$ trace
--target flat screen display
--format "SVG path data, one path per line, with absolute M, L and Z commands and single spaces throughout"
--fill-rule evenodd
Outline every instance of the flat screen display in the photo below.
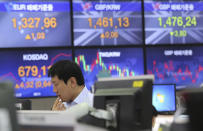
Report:
M 72 60 L 72 52 L 71 50 L 63 49 L 48 49 L 44 50 L 38 49 L 32 50 L 34 49 L 30 50 L 22 50 L 0 51 L 0 56 L 7 56 L 5 57 L 0 57 L 0 60 L 2 64 L 0 66 L 1 71 L 0 74 L 0 81 L 4 81 L 9 80 L 13 82 L 14 83 L 15 93 L 16 97 L 20 98 L 33 97 L 39 97 L 56 96 L 56 95 L 53 91 L 53 87 L 51 83 L 51 79 L 48 75 L 48 70 L 52 64 L 59 60 L 67 59 Z
M 0 48 L 5 48 L 26 47 L 47 47 L 66 46 L 70 46 L 71 44 L 70 16 L 70 5 L 69 1 L 54 1 L 48 0 L 50 1 L 38 1 L 14 2 L 0 2 L 0 23 L 1 27 L 0 34 Z
M 152 103 L 154 107 L 155 107 L 158 112 L 172 112 L 176 111 L 176 94 L 175 92 L 176 88 L 174 84 L 156 84 L 154 85 L 153 86 L 152 99 Z
M 144 0 L 145 20 L 145 36 L 146 36 L 145 40 L 147 45 L 168 44 L 184 44 L 203 43 L 203 22 L 202 24 L 203 18 L 203 1 L 201 0 Z
M 165 83 L 172 83 L 176 84 L 177 88 L 182 86 L 186 85 L 194 87 L 199 87 L 201 84 L 203 80 L 203 47 L 199 46 L 185 46 L 180 47 L 153 47 L 147 48 L 146 52 L 147 60 L 147 73 L 149 74 L 153 74 L 155 75 L 155 79 L 154 83 L 164 84 Z
M 100 0 L 73 0 L 73 6 L 74 38 L 74 46 L 81 46 L 102 45 L 100 46 L 109 45 L 137 45 L 143 43 L 142 32 L 142 25 L 141 4 L 141 0 L 104 0 L 106 1 Z
M 110 48 L 106 49 L 77 49 L 75 52 L 75 62 L 80 65 L 81 69 L 82 69 L 85 80 L 85 83 L 88 89 L 91 89 L 92 85 L 95 83 L 98 78 L 111 77 L 133 76 L 144 74 L 143 50 L 140 48 L 119 48 L 111 49 L 113 48 Z

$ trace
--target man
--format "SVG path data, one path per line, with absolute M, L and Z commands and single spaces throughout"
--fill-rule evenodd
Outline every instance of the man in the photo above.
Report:
M 70 107 L 76 104 L 83 103 L 85 102 L 86 103 L 90 106 L 92 106 L 93 102 L 93 94 L 90 93 L 85 86 L 84 79 L 82 72 L 79 66 L 75 63 L 71 61 L 67 60 L 62 60 L 57 62 L 49 69 L 48 76 L 50 77 L 51 75 L 51 81 L 53 84 L 53 90 L 57 95 L 58 97 L 54 103 L 52 110 L 65 110 Z

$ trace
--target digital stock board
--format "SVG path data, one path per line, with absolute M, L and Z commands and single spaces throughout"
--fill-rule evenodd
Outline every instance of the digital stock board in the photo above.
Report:
M 142 27 L 141 0 L 122 0 L 124 1 L 116 0 L 110 0 L 106 1 L 100 0 L 73 0 L 73 12 L 74 30 L 73 28 L 74 36 L 74 46 L 84 46 L 99 45 L 103 46 L 108 45 L 132 45 L 143 44 Z
M 145 32 L 145 36 L 146 36 L 145 40 L 147 45 L 166 44 L 189 44 L 202 43 L 203 39 L 203 1 L 201 0 L 188 0 L 184 1 L 180 0 L 163 0 L 165 1 L 157 0 L 144 0 Z
M 116 48 L 114 49 L 109 48 L 105 49 L 77 49 L 75 52 L 75 62 L 80 65 L 81 69 L 82 69 L 85 80 L 85 83 L 88 89 L 91 89 L 92 86 L 98 78 L 107 77 L 112 77 L 133 76 L 140 75 L 144 74 L 143 52 L 141 48 Z
M 36 1 L 22 2 L 0 2 L 0 23 L 1 27 L 0 34 L 0 48 L 7 48 L 13 47 L 11 48 L 20 47 L 39 47 L 70 46 L 71 44 L 70 16 L 70 5 L 69 1 L 42 1 L 44 2 Z
M 178 88 L 182 85 L 201 85 L 203 78 L 203 61 L 202 57 L 203 43 L 203 0 L 45 0 L 30 1 L 24 0 L 5 0 L 0 2 L 0 55 L 5 57 L 0 57 L 0 82 L 9 79 L 13 81 L 17 97 L 22 98 L 55 96 L 50 80 L 47 76 L 48 67 L 57 61 L 63 59 L 70 59 L 74 58 L 74 61 L 79 64 L 83 72 L 87 88 L 90 90 L 95 81 L 101 77 L 116 77 L 141 75 L 145 73 L 155 74 L 155 84 L 176 84 Z
M 167 83 L 173 83 L 181 87 L 182 86 L 197 86 L 197 87 L 202 84 L 203 78 L 203 52 L 202 54 L 203 47 L 195 47 L 191 46 L 183 47 L 185 46 L 181 47 L 153 47 L 147 48 L 147 73 L 149 74 L 153 74 L 155 75 L 155 79 L 154 83 L 158 83 L 162 84 Z
M 51 79 L 48 75 L 48 70 L 51 66 L 54 63 L 59 60 L 63 60 L 65 59 L 72 60 L 72 52 L 71 50 L 63 49 L 52 49 L 42 50 L 38 49 L 33 50 L 32 48 L 32 50 L 0 51 L 0 55 L 3 56 L 7 56 L 5 57 L 0 57 L 0 60 L 2 64 L 0 66 L 1 71 L 0 74 L 0 81 L 4 81 L 8 80 L 13 82 L 14 84 L 14 88 L 16 93 L 16 97 L 20 98 L 35 97 L 41 97 L 56 96 L 56 95 L 53 91 L 53 87 L 51 83 Z

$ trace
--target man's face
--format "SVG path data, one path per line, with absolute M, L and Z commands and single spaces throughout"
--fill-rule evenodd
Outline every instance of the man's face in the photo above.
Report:
M 71 101 L 71 100 L 73 96 L 73 92 L 72 90 L 70 81 L 68 79 L 68 82 L 66 83 L 62 80 L 59 79 L 58 76 L 55 76 L 51 78 L 51 82 L 53 83 L 53 93 L 54 91 L 63 102 L 67 102 Z

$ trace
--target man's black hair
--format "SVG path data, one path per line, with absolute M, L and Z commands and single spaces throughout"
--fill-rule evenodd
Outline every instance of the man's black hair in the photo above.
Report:
M 84 82 L 84 78 L 82 72 L 80 68 L 76 63 L 69 60 L 62 60 L 60 61 L 59 61 L 52 65 L 48 72 L 48 76 L 51 77 L 49 76 L 53 77 L 57 76 L 59 79 L 64 81 L 65 83 L 65 85 L 70 77 L 75 77 L 78 85 L 82 85 L 86 84 Z

